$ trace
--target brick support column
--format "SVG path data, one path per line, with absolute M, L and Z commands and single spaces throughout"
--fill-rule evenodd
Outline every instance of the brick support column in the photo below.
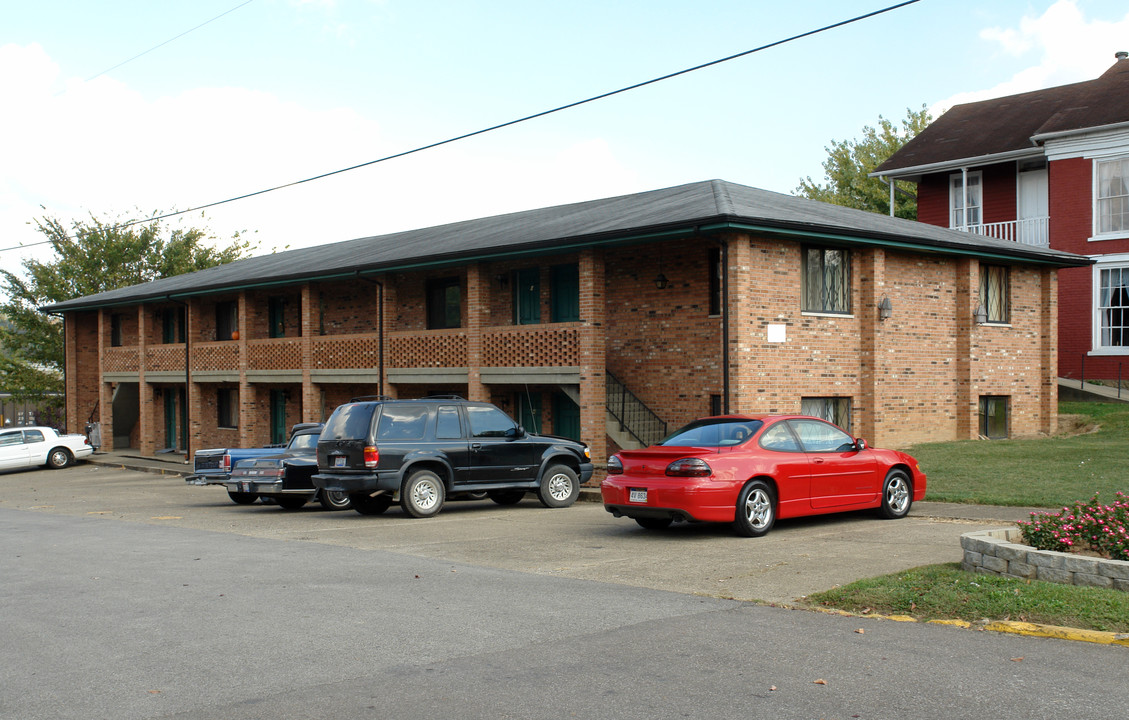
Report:
M 974 320 L 974 315 L 979 303 L 979 264 L 977 260 L 963 259 L 956 261 L 956 316 L 955 320 L 956 336 L 956 435 L 958 439 L 975 438 L 978 433 L 978 406 L 979 380 L 975 376 L 977 364 L 973 354 L 977 351 L 976 338 L 979 329 Z
M 137 306 L 138 332 L 138 380 L 139 402 L 139 452 L 143 455 L 154 455 L 158 447 L 159 422 L 157 416 L 157 406 L 154 395 L 157 389 L 146 381 L 147 348 L 148 342 L 148 315 L 144 304 Z
M 580 419 L 582 440 L 589 444 L 593 462 L 599 468 L 606 466 L 607 455 L 606 362 L 606 339 L 607 319 L 604 254 L 601 250 L 586 249 L 579 254 L 579 292 L 581 327 L 579 335 L 580 387 Z
M 885 265 L 886 257 L 884 249 L 876 248 L 867 252 L 859 253 L 859 292 L 858 307 L 853 310 L 859 321 L 859 330 L 861 337 L 860 378 L 861 395 L 855 401 L 852 409 L 854 434 L 865 438 L 874 445 L 881 445 L 889 430 L 883 420 L 887 415 L 883 410 L 884 404 L 883 381 L 888 369 L 888 353 L 895 351 L 884 342 L 885 325 L 897 322 L 893 315 L 888 320 L 880 320 L 878 304 L 886 295 Z
M 300 308 L 301 360 L 302 381 L 301 396 L 301 422 L 323 422 L 319 388 L 312 382 L 313 344 L 313 337 L 316 330 L 317 311 L 316 300 L 310 283 L 304 283 L 301 288 Z
M 728 341 L 729 389 L 729 413 L 752 412 L 757 410 L 757 392 L 759 381 L 754 370 L 757 358 L 757 336 L 763 337 L 767 330 L 762 318 L 757 318 L 755 327 L 753 318 L 758 314 L 753 311 L 752 249 L 749 239 L 746 235 L 729 234 L 725 237 L 727 262 L 728 293 L 722 300 L 723 321 L 727 324 Z M 719 334 L 718 352 L 723 350 Z
M 202 448 L 204 420 L 203 414 L 204 410 L 203 387 L 196 382 L 192 372 L 194 347 L 197 338 L 195 332 L 199 310 L 199 300 L 189 299 L 184 309 L 185 319 L 184 333 L 186 344 L 186 361 L 189 365 L 186 381 L 185 399 L 188 409 L 188 427 L 187 431 L 189 450 L 185 460 L 192 461 L 192 453 Z M 209 424 L 214 427 L 218 419 L 214 417 L 209 419 Z
M 481 263 L 476 263 L 467 267 L 466 278 L 467 339 L 468 399 L 478 401 L 490 401 L 489 389 L 481 382 L 482 353 L 483 345 L 482 334 L 489 317 L 489 281 L 485 274 Z
M 107 340 L 109 320 L 106 309 L 99 309 L 97 317 L 98 347 L 98 357 L 97 380 L 99 384 L 98 403 L 99 410 L 96 419 L 101 424 L 102 432 L 101 451 L 109 451 L 114 449 L 112 404 L 113 390 L 113 384 L 102 381 L 105 371 L 105 355 L 109 344 Z M 80 426 L 75 431 L 80 432 L 84 429 Z
M 69 432 L 74 432 L 79 422 L 79 408 L 77 374 L 77 312 L 64 314 L 64 340 L 65 346 L 64 371 L 65 375 L 64 390 L 64 417 L 65 429 Z
M 1041 345 L 1040 355 L 1041 365 L 1040 412 L 1040 432 L 1051 434 L 1057 432 L 1058 420 L 1058 311 L 1057 305 L 1058 289 L 1058 271 L 1048 267 L 1041 272 L 1040 295 L 1041 314 L 1040 323 Z
M 237 302 L 237 327 L 239 336 L 236 342 L 238 350 L 239 392 L 239 434 L 241 447 L 251 447 L 257 444 L 265 444 L 266 440 L 261 443 L 256 442 L 256 437 L 264 434 L 259 432 L 262 423 L 261 414 L 257 412 L 257 404 L 256 387 L 247 380 L 248 361 L 247 344 L 248 340 L 247 295 L 245 291 L 240 291 Z

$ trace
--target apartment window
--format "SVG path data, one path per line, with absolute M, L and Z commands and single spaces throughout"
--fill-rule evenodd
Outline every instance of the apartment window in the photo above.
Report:
M 165 308 L 160 313 L 160 318 L 162 329 L 162 342 L 166 344 L 177 343 L 185 343 L 186 310 L 182 307 L 176 308 Z
M 580 320 L 579 301 L 579 268 L 576 263 L 564 265 L 554 266 L 551 270 L 551 322 L 575 322 Z
M 224 301 L 218 302 L 215 306 L 216 332 L 217 341 L 232 340 L 238 328 L 238 306 L 236 301 Z
M 514 323 L 520 325 L 540 323 L 540 268 L 527 268 L 514 273 Z
M 708 254 L 709 276 L 708 290 L 709 294 L 709 315 L 720 315 L 722 311 L 722 253 L 720 248 L 710 248 Z
M 1008 323 L 1010 319 L 1009 286 L 1008 268 L 1003 266 L 981 265 L 980 270 L 980 301 L 987 314 L 987 323 Z
M 436 329 L 457 328 L 461 326 L 461 291 L 458 277 L 450 278 L 435 279 L 427 281 L 427 316 L 429 329 Z
M 1129 347 L 1129 266 L 1097 268 L 1097 319 L 1099 330 L 1099 346 L 1104 349 L 1121 349 Z
M 119 347 L 123 345 L 122 332 L 123 316 L 120 314 L 115 313 L 110 315 L 110 336 L 111 346 L 115 347 Z
M 850 314 L 850 256 L 848 250 L 829 248 L 805 247 L 802 251 L 802 283 L 803 311 L 842 314 Z
M 835 424 L 849 432 L 851 425 L 851 397 L 803 397 L 801 401 L 801 414 L 817 417 Z
M 237 410 L 238 406 L 236 389 L 230 388 L 219 388 L 217 391 L 217 426 L 221 428 L 234 428 L 238 427 L 238 414 Z
M 982 222 L 982 192 L 981 173 L 978 171 L 965 174 L 957 174 L 950 176 L 950 227 L 957 228 L 968 226 L 979 226 Z
M 270 297 L 268 300 L 268 336 L 271 338 L 278 338 L 285 337 L 286 331 L 285 317 L 286 299 L 282 297 Z
M 1097 206 L 1095 215 L 1098 233 L 1113 233 L 1129 231 L 1129 158 L 1117 159 L 1097 162 Z
M 991 439 L 1002 439 L 1008 437 L 1009 412 L 1009 398 L 1005 396 L 981 396 L 979 400 L 979 435 Z

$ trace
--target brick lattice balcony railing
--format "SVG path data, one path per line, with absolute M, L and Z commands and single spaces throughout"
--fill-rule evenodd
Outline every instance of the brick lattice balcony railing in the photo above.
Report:
M 298 369 L 302 367 L 302 340 L 298 338 L 273 338 L 248 341 L 248 370 L 281 370 Z
M 239 371 L 239 345 L 231 340 L 222 342 L 192 343 L 192 371 Z
M 483 335 L 483 350 L 482 367 L 535 367 L 574 366 L 579 365 L 579 325 L 534 325 L 529 326 L 498 328 L 488 328 Z
M 387 363 L 390 368 L 453 367 L 465 367 L 468 363 L 466 331 L 461 329 L 405 333 L 392 333 L 388 340 L 387 351 Z
M 146 348 L 146 371 L 158 372 L 165 371 L 175 371 L 184 372 L 185 350 L 184 344 L 170 344 L 172 345 L 150 346 Z
M 139 347 L 112 347 L 106 349 L 103 358 L 103 372 L 138 372 L 139 368 Z

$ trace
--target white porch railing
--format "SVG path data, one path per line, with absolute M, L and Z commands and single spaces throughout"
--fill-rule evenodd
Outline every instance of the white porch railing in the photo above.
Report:
M 1048 247 L 1049 243 L 1049 217 L 1035 218 L 1013 221 L 989 223 L 953 228 L 1001 240 L 1036 246 Z

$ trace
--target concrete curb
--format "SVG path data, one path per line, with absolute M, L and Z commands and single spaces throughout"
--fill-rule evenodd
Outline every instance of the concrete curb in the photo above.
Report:
M 1053 638 L 1074 641 L 1129 647 L 1129 633 L 1121 633 L 1087 630 L 1058 626 L 1012 621 L 993 621 L 977 623 L 961 620 L 940 619 L 922 620 L 906 615 L 891 615 L 863 614 L 840 610 L 800 606 L 793 607 L 848 617 L 899 622 L 915 622 L 927 624 L 944 625 L 979 631 L 987 631 L 1035 637 Z

